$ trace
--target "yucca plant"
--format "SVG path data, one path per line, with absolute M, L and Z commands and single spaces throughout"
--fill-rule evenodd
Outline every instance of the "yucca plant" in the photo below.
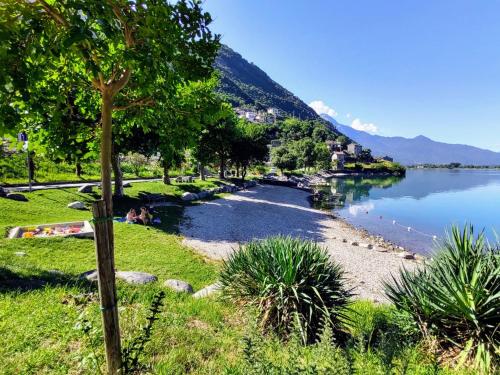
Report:
M 393 277 L 392 281 L 385 284 L 386 293 L 388 297 L 397 307 L 410 313 L 419 324 L 424 334 L 431 334 L 442 341 L 444 348 L 459 350 L 455 359 L 458 365 L 467 363 L 483 373 L 496 372 L 500 355 L 500 258 L 499 243 L 493 246 L 487 243 L 482 232 L 475 238 L 473 226 L 466 226 L 462 231 L 453 226 L 451 234 L 438 251 L 433 261 L 429 262 L 422 268 L 412 271 L 403 269 L 398 277 Z
M 314 342 L 326 323 L 336 332 L 340 332 L 343 323 L 347 322 L 346 309 L 352 293 L 344 285 L 344 273 L 340 266 L 331 261 L 327 252 L 314 242 L 287 237 L 274 237 L 259 241 L 254 241 L 242 246 L 224 262 L 220 277 L 223 295 L 241 304 L 257 307 L 261 327 L 265 330 L 271 330 L 282 338 L 286 338 L 294 327 L 298 328 L 304 343 Z

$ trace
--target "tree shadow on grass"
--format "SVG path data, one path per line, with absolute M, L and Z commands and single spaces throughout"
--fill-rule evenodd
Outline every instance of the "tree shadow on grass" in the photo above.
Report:
M 96 284 L 91 282 L 84 278 L 81 278 L 77 275 L 67 274 L 57 270 L 39 270 L 29 275 L 19 274 L 6 267 L 0 267 L 0 293 L 13 292 L 11 291 L 22 292 L 27 292 L 48 287 L 54 287 L 63 286 L 76 287 L 87 292 L 96 290 Z

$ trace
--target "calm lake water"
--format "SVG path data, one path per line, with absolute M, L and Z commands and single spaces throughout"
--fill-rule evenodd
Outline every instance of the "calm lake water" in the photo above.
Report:
M 335 211 L 353 225 L 364 228 L 373 234 L 380 235 L 396 244 L 406 247 L 422 254 L 429 254 L 433 247 L 433 236 L 442 239 L 453 223 L 463 227 L 466 222 L 473 224 L 477 232 L 484 228 L 487 236 L 490 240 L 496 240 L 495 232 L 500 237 L 500 170 L 462 170 L 433 169 L 429 170 L 408 170 L 405 178 L 390 177 L 378 178 L 332 178 L 330 187 L 326 189 L 342 203 Z

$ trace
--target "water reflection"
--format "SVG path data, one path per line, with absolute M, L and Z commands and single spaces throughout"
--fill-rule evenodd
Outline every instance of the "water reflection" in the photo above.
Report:
M 325 209 L 334 209 L 336 213 L 354 225 L 362 227 L 374 234 L 379 234 L 395 243 L 422 253 L 428 253 L 433 246 L 433 235 L 441 239 L 452 224 L 462 226 L 466 223 L 473 223 L 477 230 L 485 229 L 485 233 L 491 241 L 495 240 L 495 232 L 500 234 L 500 170 L 408 170 L 406 177 L 349 177 L 332 179 L 329 186 L 319 189 L 321 199 L 315 202 L 316 206 Z

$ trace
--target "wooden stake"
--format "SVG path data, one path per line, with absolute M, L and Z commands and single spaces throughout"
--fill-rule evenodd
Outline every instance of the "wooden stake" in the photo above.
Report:
M 106 203 L 102 199 L 93 203 L 92 208 L 94 219 L 94 225 L 97 265 L 98 277 L 98 283 L 102 315 L 105 347 L 108 372 L 110 374 L 118 374 L 121 368 L 121 355 L 120 336 L 115 279 L 114 252 L 113 223 L 112 218 L 107 211 Z

